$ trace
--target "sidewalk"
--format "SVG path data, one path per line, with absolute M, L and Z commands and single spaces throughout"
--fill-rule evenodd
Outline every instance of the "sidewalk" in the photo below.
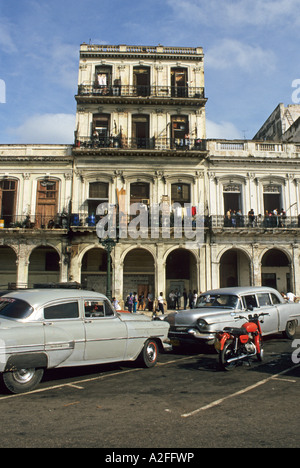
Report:
M 179 312 L 185 310 L 183 309 L 175 310 L 169 309 L 168 310 L 167 309 L 163 315 L 159 312 L 156 312 L 156 317 L 164 317 L 169 314 Z M 136 312 L 132 314 L 141 314 L 148 316 L 152 318 L 153 314 L 153 312 L 148 310 L 139 310 Z M 128 312 L 127 310 L 126 312 Z

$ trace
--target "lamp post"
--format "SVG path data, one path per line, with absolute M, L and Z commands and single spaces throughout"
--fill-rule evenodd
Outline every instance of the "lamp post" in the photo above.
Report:
M 108 237 L 104 239 L 98 239 L 101 244 L 105 249 L 107 253 L 107 278 L 106 291 L 106 295 L 110 301 L 112 300 L 111 281 L 111 254 L 112 250 L 118 241 Z

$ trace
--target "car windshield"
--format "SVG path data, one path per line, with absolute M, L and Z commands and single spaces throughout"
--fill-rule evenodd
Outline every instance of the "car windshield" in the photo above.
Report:
M 201 295 L 198 299 L 196 307 L 202 308 L 205 307 L 219 307 L 224 308 L 224 307 L 233 309 L 237 308 L 238 304 L 238 297 L 234 295 L 218 294 L 214 295 Z
M 7 318 L 18 319 L 24 319 L 30 316 L 34 309 L 26 302 L 20 299 L 8 298 L 0 297 L 0 315 Z

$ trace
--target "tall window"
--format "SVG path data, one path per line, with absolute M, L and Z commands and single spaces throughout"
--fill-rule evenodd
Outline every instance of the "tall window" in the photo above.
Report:
M 139 115 L 137 114 L 132 116 L 132 147 L 141 148 L 148 148 L 149 146 L 149 116 L 147 115 Z
M 132 183 L 130 186 L 130 204 L 137 203 L 142 203 L 146 205 L 150 204 L 149 203 L 150 194 L 149 183 L 141 182 L 135 182 L 137 183 Z
M 97 91 L 101 94 L 106 95 L 111 93 L 112 75 L 112 67 L 108 66 L 97 66 L 95 72 L 95 87 Z
M 172 68 L 171 73 L 171 95 L 175 97 L 187 97 L 188 95 L 188 76 L 187 69 L 183 68 Z
M 233 211 L 237 211 L 241 209 L 241 187 L 239 184 L 231 183 L 230 183 L 223 186 L 224 209 L 224 214 L 226 214 L 229 210 Z
M 5 227 L 10 227 L 10 224 L 15 221 L 14 217 L 15 217 L 16 200 L 17 192 L 17 181 L 13 180 L 5 179 L 0 182 L 0 193 L 1 215 L 1 219 L 3 219 L 5 223 Z
M 190 145 L 189 129 L 189 125 L 188 116 L 172 116 L 171 121 L 171 146 L 178 148 L 183 148 Z
M 93 121 L 92 138 L 95 144 L 99 145 L 100 146 L 108 147 L 110 144 L 110 115 L 106 114 L 94 114 L 93 117 Z
M 148 67 L 144 67 L 138 66 L 140 67 L 134 67 L 133 74 L 133 81 L 135 89 L 135 92 L 137 96 L 149 96 L 150 94 L 150 68 Z
M 171 187 L 171 200 L 172 204 L 174 203 L 178 203 L 183 207 L 185 203 L 191 203 L 190 190 L 190 184 L 182 183 L 173 183 Z
M 93 182 L 89 184 L 88 210 L 88 214 L 89 216 L 96 215 L 96 211 L 99 204 L 103 203 L 108 202 L 108 196 L 109 184 L 105 182 Z
M 58 195 L 58 181 L 48 179 L 38 180 L 37 195 L 36 218 L 36 225 L 39 227 L 47 227 L 55 222 L 55 219 L 57 215 Z
M 282 199 L 281 186 L 279 185 L 268 184 L 263 186 L 264 211 L 273 212 L 273 210 L 278 209 L 278 213 L 283 207 L 282 203 Z

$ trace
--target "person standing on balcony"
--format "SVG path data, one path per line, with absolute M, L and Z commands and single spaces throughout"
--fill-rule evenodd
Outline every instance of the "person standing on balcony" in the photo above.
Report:
M 255 217 L 254 211 L 252 208 L 248 213 L 249 226 L 250 225 L 252 227 L 254 227 Z

